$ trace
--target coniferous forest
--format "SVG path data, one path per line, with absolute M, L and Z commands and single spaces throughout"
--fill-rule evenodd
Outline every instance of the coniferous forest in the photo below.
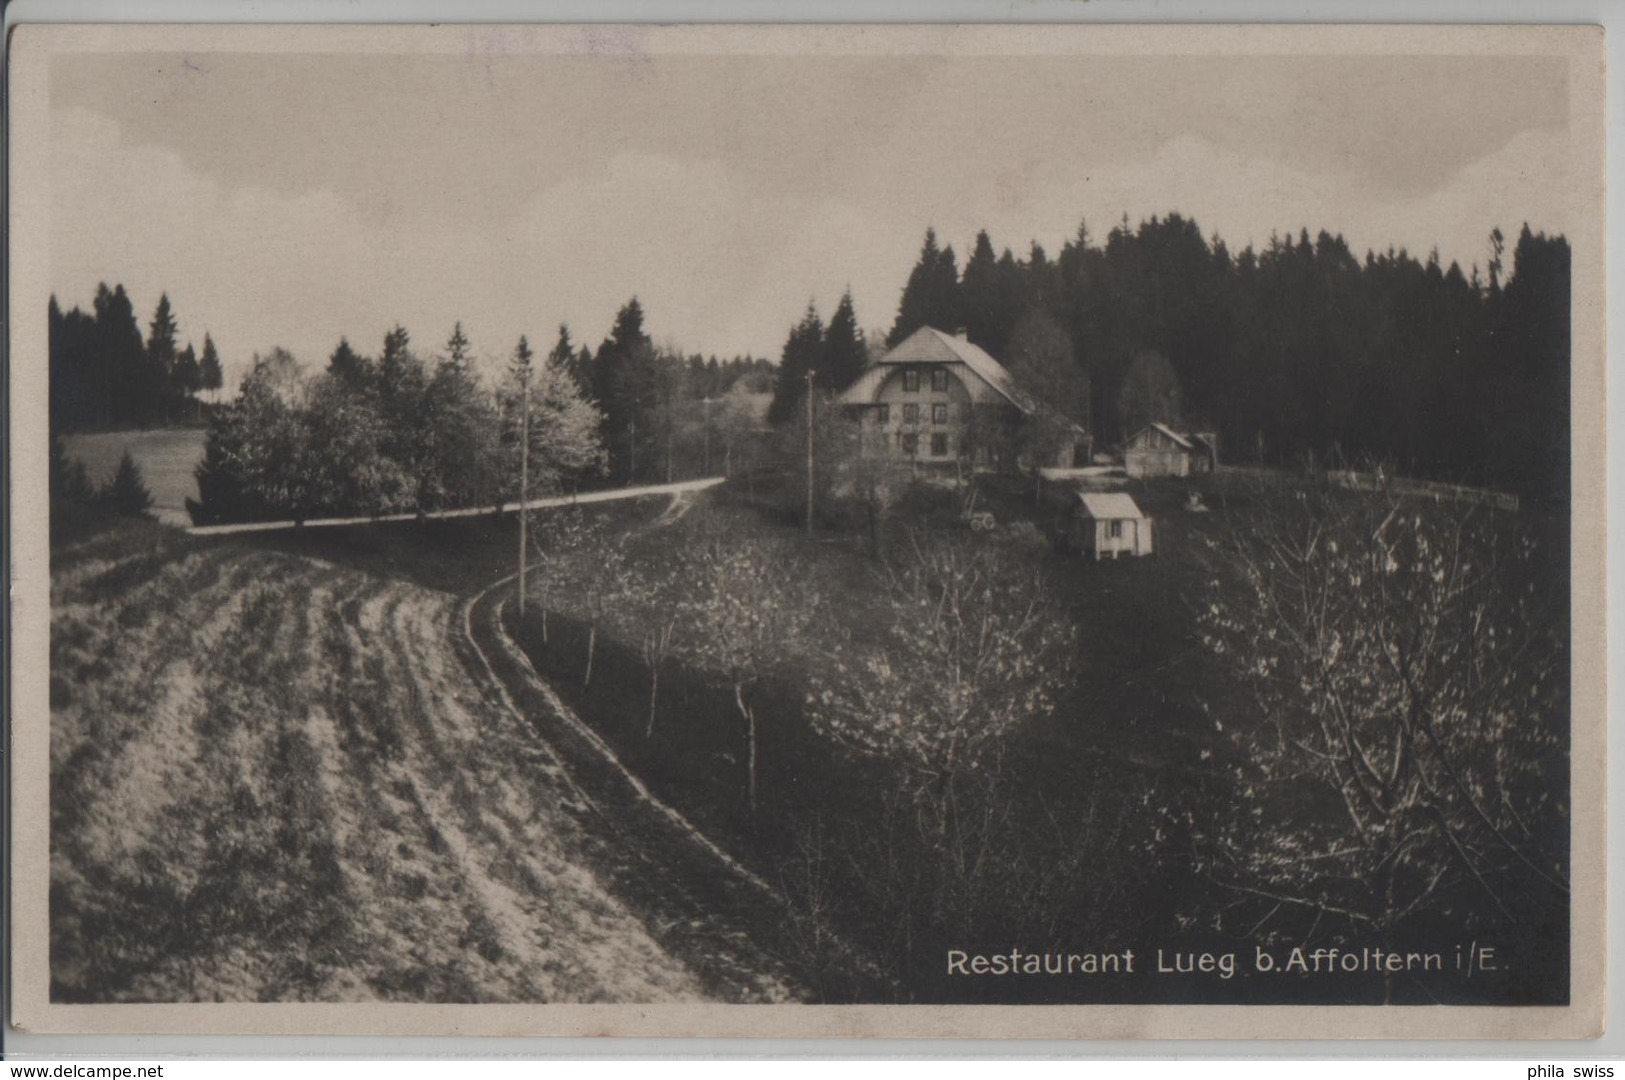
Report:
M 1391 248 L 1358 256 L 1339 234 L 1275 235 L 1262 250 L 1232 251 L 1219 236 L 1205 237 L 1196 221 L 1173 213 L 1130 226 L 1126 218 L 1100 242 L 1086 225 L 1053 257 L 1036 242 L 1019 258 L 980 232 L 962 269 L 955 251 L 928 229 L 885 345 L 895 345 L 921 325 L 965 330 L 969 339 L 1008 364 L 1022 319 L 1050 322 L 1063 332 L 1087 386 L 1076 415 L 1105 447 L 1121 443 L 1148 396 L 1161 403 L 1151 418 L 1219 434 L 1222 461 L 1276 465 L 1380 459 L 1408 475 L 1508 488 L 1533 498 L 1564 498 L 1568 489 L 1570 252 L 1566 239 L 1523 228 L 1510 246 L 1498 227 L 1485 236 L 1485 265 L 1467 268 Z M 844 381 L 836 349 L 807 347 L 816 313 L 809 313 L 789 334 L 774 416 L 790 416 L 805 372 L 789 370 L 792 357 L 819 372 L 815 384 L 837 389 Z

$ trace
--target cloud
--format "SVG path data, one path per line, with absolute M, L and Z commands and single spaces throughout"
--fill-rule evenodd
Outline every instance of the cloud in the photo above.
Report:
M 65 305 L 88 304 L 98 281 L 124 282 L 144 317 L 167 289 L 187 339 L 212 332 L 232 372 L 244 370 L 252 353 L 281 344 L 318 367 L 341 335 L 370 352 L 395 321 L 408 325 L 419 348 L 435 348 L 458 319 L 493 365 L 509 353 L 521 332 L 546 348 L 559 322 L 569 322 L 576 341 L 597 345 L 621 303 L 636 292 L 656 338 L 696 352 L 775 354 L 810 298 L 828 318 L 844 286 L 852 286 L 862 326 L 888 327 L 927 223 L 965 259 L 977 228 L 1020 253 L 1036 238 L 1054 254 L 1087 217 L 1098 240 L 1120 220 L 1178 211 L 1237 248 L 1305 227 L 1343 233 L 1356 251 L 1403 244 L 1419 255 L 1436 245 L 1445 261 L 1482 262 L 1492 226 L 1513 235 L 1524 220 L 1545 231 L 1569 231 L 1577 224 L 1559 216 L 1570 148 L 1562 130 L 1527 129 L 1425 189 L 1404 191 L 1363 183 L 1360 170 L 1244 149 L 1187 133 L 1108 161 L 1060 144 L 1007 156 L 955 153 L 950 172 L 884 153 L 842 171 L 840 183 L 780 183 L 746 156 L 652 151 L 605 137 L 592 157 L 538 188 L 512 213 L 491 213 L 480 192 L 525 184 L 500 157 L 468 168 L 459 184 L 425 198 L 419 170 L 393 177 L 388 160 L 334 160 L 328 170 L 382 170 L 369 185 L 281 187 L 271 175 L 263 183 L 225 184 L 159 145 L 133 144 L 117 122 L 88 109 L 69 107 L 54 112 L 52 285 Z M 742 152 L 774 154 L 774 143 Z

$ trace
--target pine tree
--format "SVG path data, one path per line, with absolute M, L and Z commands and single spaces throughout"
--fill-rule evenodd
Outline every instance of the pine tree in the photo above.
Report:
M 967 261 L 960 287 L 961 311 L 967 336 L 971 342 L 991 352 L 1002 353 L 1007 335 L 1005 314 L 999 293 L 997 261 L 987 231 L 978 231 L 971 256 Z M 949 331 L 954 327 L 938 327 Z
M 101 498 L 112 512 L 120 516 L 149 517 L 153 499 L 145 485 L 140 471 L 128 450 L 126 450 L 110 483 L 101 493 Z
M 592 397 L 603 413 L 603 434 L 609 449 L 612 476 L 627 483 L 649 470 L 651 459 L 646 446 L 652 436 L 652 417 L 658 400 L 656 364 L 652 342 L 644 329 L 644 311 L 635 295 L 618 313 L 611 336 L 602 343 L 592 367 Z
M 565 373 L 576 383 L 578 390 L 584 394 L 590 394 L 590 353 L 585 346 L 578 352 L 575 348 L 567 324 L 561 323 L 558 328 L 558 336 L 555 344 L 548 356 L 549 362 L 560 371 Z
M 458 320 L 454 325 L 454 329 L 446 344 L 447 358 L 453 364 L 459 367 L 465 367 L 471 358 L 469 338 L 464 334 L 461 324 Z
M 92 387 L 91 424 L 104 427 L 126 422 L 147 423 L 152 419 L 147 403 L 152 399 L 146 391 L 147 363 L 145 349 L 132 303 L 121 284 L 110 289 L 102 282 L 94 302 L 94 329 L 90 346 L 92 361 L 88 366 L 87 376 Z
M 486 505 L 495 501 L 501 478 L 498 465 L 498 426 L 492 399 L 482 391 L 471 363 L 470 344 L 458 321 L 447 344 L 446 354 L 437 365 L 425 391 L 424 404 L 428 452 L 432 457 L 430 489 L 434 506 Z
M 394 381 L 398 374 L 398 368 L 408 354 L 410 340 L 408 332 L 401 324 L 397 324 L 386 333 L 379 359 L 380 373 L 386 383 Z
M 172 404 L 175 400 L 173 371 L 177 355 L 176 345 L 177 325 L 168 296 L 165 292 L 161 297 L 150 325 L 146 348 L 146 366 L 142 376 L 140 388 L 146 408 L 150 410 L 147 420 L 159 417 L 167 424 L 170 420 Z
M 369 359 L 356 353 L 348 342 L 347 338 L 341 337 L 341 341 L 330 356 L 327 371 L 342 385 L 353 390 L 367 386 L 372 380 L 372 364 Z
M 172 376 L 172 384 L 174 395 L 181 401 L 187 414 L 195 416 L 198 404 L 195 394 L 202 386 L 201 368 L 194 348 L 189 342 L 186 347 L 177 354 Z
M 206 333 L 200 364 L 200 384 L 203 389 L 214 394 L 218 401 L 218 392 L 223 386 L 223 371 L 216 347 L 210 335 Z
M 906 284 L 895 323 L 887 338 L 887 347 L 894 347 L 922 326 L 931 326 L 945 332 L 952 332 L 961 328 L 959 281 L 956 258 L 951 245 L 939 250 L 934 229 L 928 228 L 919 258 Z
M 782 352 L 772 399 L 767 416 L 769 422 L 777 427 L 795 418 L 799 411 L 797 407 L 807 390 L 806 374 L 818 371 L 824 357 L 824 327 L 815 305 L 810 301 L 802 319 L 790 331 Z
M 823 389 L 829 392 L 838 392 L 851 385 L 866 367 L 868 350 L 856 317 L 851 291 L 849 286 L 841 298 L 825 332 L 818 380 Z

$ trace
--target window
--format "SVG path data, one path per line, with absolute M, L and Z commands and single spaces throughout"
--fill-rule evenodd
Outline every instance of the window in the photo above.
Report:
M 935 457 L 942 457 L 948 455 L 948 437 L 946 434 L 938 433 L 931 436 L 931 455 Z
M 890 413 L 889 404 L 881 404 L 876 409 L 877 420 L 880 425 L 887 425 L 890 421 Z
M 935 424 L 946 424 L 948 421 L 948 404 L 934 404 L 932 407 L 932 422 Z
M 920 387 L 920 376 L 918 370 L 910 368 L 905 370 L 903 375 L 904 389 L 907 392 L 918 392 Z
M 919 421 L 919 405 L 910 403 L 912 404 L 905 404 L 903 418 L 905 424 L 917 424 Z
M 1122 535 L 1122 521 L 1118 520 L 1113 520 L 1108 523 L 1108 538 L 1113 539 L 1121 539 Z
M 913 455 L 917 453 L 918 449 L 918 435 L 910 433 L 899 433 L 899 444 L 903 453 L 907 455 Z
M 948 388 L 948 374 L 945 368 L 934 368 L 931 373 L 932 379 L 932 390 L 938 392 L 945 392 Z

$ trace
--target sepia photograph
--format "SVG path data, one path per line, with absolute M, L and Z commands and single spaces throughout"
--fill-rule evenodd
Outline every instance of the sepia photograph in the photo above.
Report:
M 41 1030 L 488 1030 L 596 1034 L 1117 1035 L 1597 1035 L 1602 1007 L 1602 33 L 1594 27 L 143 27 L 22 25 L 11 37 L 13 670 L 14 1022 Z

